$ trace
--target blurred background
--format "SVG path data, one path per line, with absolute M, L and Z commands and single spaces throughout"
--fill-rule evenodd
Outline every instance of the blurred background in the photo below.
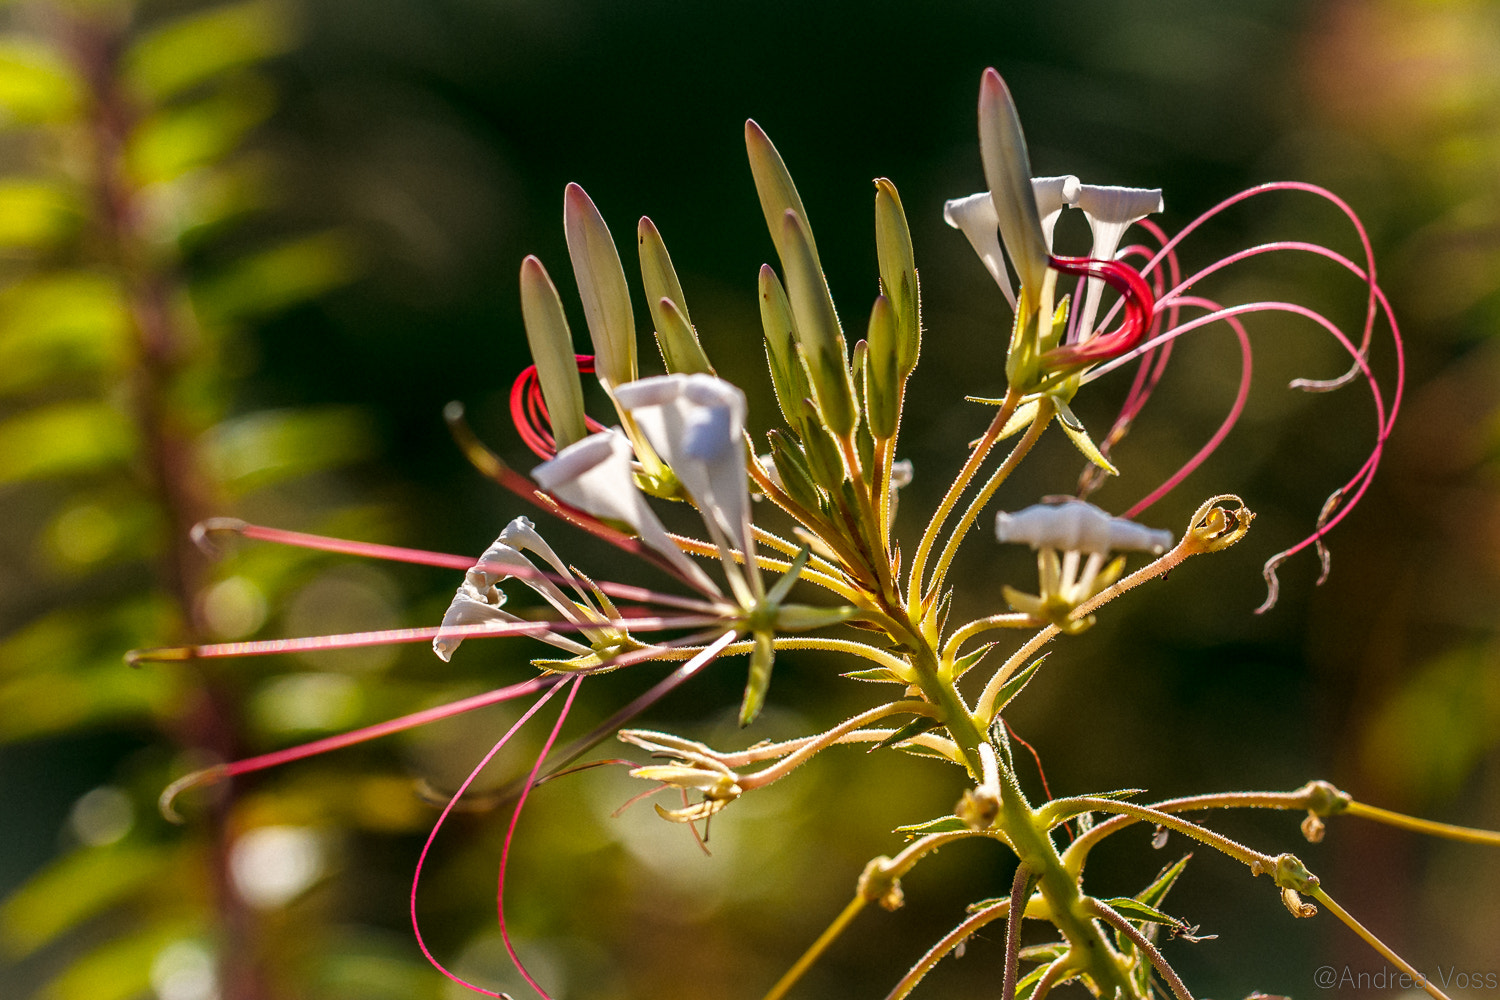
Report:
M 187 796 L 184 828 L 158 817 L 156 793 L 186 769 L 339 732 L 529 676 L 525 643 L 470 643 L 447 665 L 421 646 L 126 668 L 125 649 L 189 640 L 290 636 L 437 623 L 456 575 L 243 543 L 212 559 L 187 542 L 187 527 L 209 514 L 476 556 L 522 507 L 467 466 L 448 439 L 440 409 L 462 399 L 477 430 L 523 470 L 532 463 L 508 423 L 506 393 L 526 359 L 515 275 L 527 252 L 547 263 L 583 335 L 560 222 L 563 184 L 582 182 L 612 226 L 639 298 L 631 230 L 648 213 L 667 239 L 708 355 L 749 393 L 756 433 L 772 425 L 753 282 L 772 251 L 743 156 L 742 121 L 752 115 L 776 141 L 798 183 L 851 336 L 876 292 L 872 178 L 894 180 L 913 226 L 927 331 L 899 453 L 916 464 L 899 529 L 912 538 L 989 414 L 961 397 L 1000 395 L 1008 311 L 941 204 L 982 188 L 973 112 L 981 69 L 998 66 L 1018 100 L 1037 173 L 1164 189 L 1170 232 L 1229 194 L 1264 180 L 1301 179 L 1333 187 L 1364 217 L 1407 341 L 1406 407 L 1373 490 L 1331 537 L 1332 574 L 1320 589 L 1311 553 L 1283 566 L 1281 604 L 1260 617 L 1262 560 L 1308 533 L 1323 501 L 1369 454 L 1375 412 L 1360 386 L 1318 397 L 1286 390 L 1289 378 L 1338 375 L 1347 363 L 1310 323 L 1253 319 L 1258 374 L 1246 416 L 1221 450 L 1142 520 L 1178 531 L 1205 496 L 1233 490 L 1260 514 L 1246 542 L 1111 606 L 1093 631 L 1059 646 L 1010 719 L 1041 753 L 1054 794 L 1143 786 L 1158 796 L 1333 781 L 1367 802 L 1452 822 L 1500 828 L 1500 487 L 1495 480 L 1500 407 L 1500 6 L 1486 0 L 1079 0 L 1049 5 L 545 0 L 15 0 L 0 9 L 0 891 L 0 996 L 82 1000 L 350 1000 L 465 996 L 424 964 L 406 921 L 410 873 L 436 807 L 516 714 L 504 706 Z M 709 857 L 644 804 L 611 816 L 637 789 L 621 768 L 603 768 L 539 789 L 521 824 L 506 898 L 521 953 L 557 998 L 759 997 L 845 903 L 866 860 L 901 847 L 891 828 L 947 813 L 962 788 L 957 772 L 925 761 L 839 749 L 713 820 Z M 1421 969 L 1500 972 L 1500 854 L 1335 819 L 1324 844 L 1304 844 L 1293 815 L 1224 817 L 1217 827 L 1269 852 L 1296 851 L 1338 900 Z M 1198 996 L 1311 995 L 1317 966 L 1377 972 L 1383 963 L 1329 915 L 1293 922 L 1269 884 L 1200 851 L 1168 907 L 1218 939 L 1166 948 Z M 945 851 L 908 876 L 903 911 L 866 913 L 801 986 L 800 996 L 877 997 L 976 900 L 1006 892 L 1011 866 L 995 850 L 968 844 Z M 438 838 L 418 903 L 429 944 L 460 974 L 523 996 L 493 926 L 494 878 L 507 814 L 481 795 Z M 871 702 L 828 658 L 783 655 L 764 717 L 746 734 L 734 727 L 744 663 L 723 662 L 642 720 L 727 748 L 823 729 Z M 1186 342 L 1095 501 L 1122 511 L 1193 454 L 1234 396 L 1239 355 L 1223 330 Z M 1355 234 L 1325 203 L 1285 194 L 1226 213 L 1183 248 L 1189 268 L 1267 239 L 1312 239 L 1358 257 Z M 1213 286 L 1221 301 L 1290 297 L 1357 328 L 1365 305 L 1359 282 L 1318 263 L 1260 261 Z M 1184 849 L 1137 830 L 1101 849 L 1089 871 L 1095 893 L 1133 894 Z M 974 541 L 961 564 L 959 610 L 993 611 L 1001 583 L 1034 584 L 1030 558 Z M 924 983 L 917 996 L 987 995 L 996 988 L 1003 933 L 994 925 Z M 1051 435 L 1001 501 L 1012 509 L 1074 488 L 1080 459 Z M 602 579 L 662 583 L 572 531 L 542 526 L 561 555 Z M 601 718 L 660 675 L 645 667 L 586 684 L 573 726 Z M 1102 380 L 1075 403 L 1097 437 L 1113 418 L 1127 379 Z M 492 791 L 528 766 L 539 730 L 501 754 L 479 782 Z M 1087 241 L 1076 218 L 1059 230 L 1064 249 Z M 1385 342 L 1372 361 L 1388 385 L 1395 365 Z

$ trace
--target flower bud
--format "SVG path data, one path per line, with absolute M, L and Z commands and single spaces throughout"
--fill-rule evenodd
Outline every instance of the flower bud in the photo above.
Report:
M 642 275 L 647 301 L 655 326 L 658 344 L 668 373 L 714 373 L 713 367 L 704 353 L 690 320 L 682 289 L 661 236 L 649 218 L 642 217 L 638 226 L 638 240 Z
M 789 209 L 782 222 L 782 259 L 786 274 L 787 292 L 795 322 L 796 332 L 820 415 L 828 430 L 838 437 L 846 437 L 854 430 L 856 415 L 844 339 L 824 277 L 816 259 L 806 227 L 798 215 Z
M 610 389 L 634 380 L 637 376 L 634 315 L 623 269 L 616 246 L 602 217 L 592 201 L 579 185 L 571 183 L 566 187 L 564 220 L 566 239 L 596 356 L 596 371 L 601 382 Z
M 920 303 L 919 288 L 909 227 L 896 188 L 887 178 L 876 179 L 876 241 L 883 293 L 893 306 L 896 322 L 896 367 L 901 378 L 908 377 L 916 365 L 920 344 Z
M 980 145 L 985 177 L 998 219 L 999 230 L 1022 285 L 1036 301 L 1047 267 L 1048 250 L 1037 207 L 1026 143 L 1013 100 L 999 73 L 990 67 L 982 76 L 979 110 Z
M 559 295 L 545 268 L 536 256 L 528 256 L 521 264 L 520 283 L 523 320 L 540 387 L 547 407 L 557 449 L 561 450 L 587 436 L 581 381 L 578 372 L 572 340 Z

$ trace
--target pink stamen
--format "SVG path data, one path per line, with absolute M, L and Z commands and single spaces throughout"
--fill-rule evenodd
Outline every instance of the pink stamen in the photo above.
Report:
M 1228 317 L 1224 320 L 1231 326 L 1239 342 L 1242 361 L 1240 379 L 1235 399 L 1228 413 L 1217 430 L 1199 451 L 1158 487 L 1123 513 L 1122 517 L 1133 519 L 1178 485 L 1213 453 L 1235 425 L 1247 402 L 1253 371 L 1253 358 L 1248 333 L 1239 317 Z M 1182 305 L 1195 305 L 1211 311 L 1221 310 L 1222 306 L 1207 299 L 1183 296 L 1175 301 Z M 1163 346 L 1163 361 L 1171 343 Z
M 193 527 L 193 539 L 202 545 L 211 532 L 230 531 L 250 539 L 362 557 L 467 571 L 476 568 L 497 576 L 528 580 L 546 580 L 564 586 L 572 586 L 577 582 L 545 571 L 513 565 L 485 564 L 467 556 L 336 538 L 252 524 L 232 518 L 211 518 Z M 717 609 L 710 603 L 630 585 L 605 582 L 596 584 L 607 595 L 621 600 L 663 605 L 713 614 Z
M 556 677 L 550 689 L 525 712 L 497 742 L 465 779 L 441 812 L 419 854 L 410 892 L 409 912 L 414 933 L 420 949 L 427 960 L 434 968 L 450 980 L 477 993 L 501 1000 L 505 994 L 485 989 L 463 979 L 446 968 L 430 951 L 420 930 L 417 908 L 417 897 L 422 870 L 436 836 L 464 793 L 493 758 L 533 715 L 545 705 L 556 692 L 563 678 Z M 575 678 L 572 691 L 558 723 L 559 727 L 583 678 Z
M 522 371 L 513 384 L 510 399 L 511 412 L 515 426 L 523 441 L 532 451 L 544 460 L 556 457 L 556 443 L 551 431 L 550 415 L 540 388 L 538 371 L 534 364 Z M 593 373 L 595 369 L 594 355 L 574 355 L 578 370 L 583 373 Z M 606 429 L 603 424 L 585 416 L 586 427 L 591 431 L 596 432 Z
M 159 804 L 162 813 L 170 820 L 181 821 L 173 805 L 177 796 L 188 789 L 255 772 L 364 742 L 431 723 L 483 707 L 526 696 L 537 691 L 552 689 L 566 679 L 566 675 L 544 675 L 509 686 L 344 733 L 235 762 L 217 765 L 185 776 L 171 783 L 161 794 Z
M 504 890 L 509 856 L 519 819 L 530 792 L 535 785 L 539 771 L 557 738 L 570 710 L 582 680 L 581 676 L 575 681 L 556 722 L 536 759 L 520 793 L 503 842 L 497 884 L 497 915 L 503 943 L 514 965 L 522 977 L 543 1000 L 552 1000 L 535 980 L 520 960 L 510 936 L 505 917 Z
M 613 627 L 631 631 L 651 631 L 700 626 L 719 620 L 714 616 L 658 616 L 624 614 L 619 618 L 590 623 L 565 620 L 502 622 L 381 630 L 322 636 L 222 643 L 137 650 L 126 654 L 126 661 L 133 666 L 143 662 L 172 662 L 193 659 L 228 658 L 343 649 L 430 641 L 440 635 L 461 639 L 477 637 L 520 636 L 543 638 L 550 633 L 563 631 L 580 632 L 588 629 Z
M 1125 314 L 1120 328 L 1107 334 L 1099 334 L 1084 342 L 1064 345 L 1045 352 L 1040 359 L 1047 368 L 1060 368 L 1110 359 L 1135 349 L 1151 326 L 1155 308 L 1155 300 L 1150 287 L 1139 272 L 1121 260 L 1103 261 L 1095 259 L 1051 256 L 1048 266 L 1059 272 L 1104 280 L 1120 294 Z

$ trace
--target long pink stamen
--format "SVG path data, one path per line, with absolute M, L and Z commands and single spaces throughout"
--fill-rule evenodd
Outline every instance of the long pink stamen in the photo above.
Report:
M 344 733 L 261 755 L 196 771 L 174 781 L 162 792 L 158 802 L 160 810 L 170 821 L 181 821 L 174 807 L 174 800 L 187 789 L 214 783 L 236 776 L 255 772 L 393 734 L 470 711 L 555 687 L 566 679 L 566 675 L 543 675 L 509 686 Z
M 1055 368 L 1106 360 L 1131 351 L 1143 339 L 1151 325 L 1155 309 L 1155 300 L 1150 287 L 1140 273 L 1128 264 L 1118 260 L 1104 261 L 1087 258 L 1059 257 L 1051 256 L 1048 266 L 1059 272 L 1104 280 L 1120 294 L 1125 313 L 1120 329 L 1097 335 L 1084 342 L 1064 345 L 1045 352 L 1040 359 L 1045 367 Z
M 191 659 L 230 658 L 342 649 L 431 641 L 439 636 L 461 639 L 480 637 L 519 636 L 542 638 L 553 632 L 582 632 L 590 629 L 611 627 L 637 632 L 701 626 L 718 620 L 717 616 L 659 616 L 627 614 L 619 618 L 590 622 L 563 620 L 502 622 L 380 630 L 322 636 L 223 643 L 135 650 L 125 656 L 131 666 L 144 662 L 173 662 Z
M 552 1000 L 535 980 L 521 962 L 512 942 L 505 917 L 504 890 L 509 856 L 518 822 L 530 792 L 535 785 L 540 770 L 559 734 L 568 715 L 582 679 L 581 676 L 574 684 L 554 726 L 536 759 L 522 788 L 515 807 L 503 842 L 497 884 L 497 915 L 503 943 L 518 972 L 543 1000 Z
M 474 568 L 499 576 L 527 580 L 545 580 L 565 586 L 574 586 L 576 581 L 534 568 L 528 571 L 525 567 L 512 564 L 489 564 L 476 561 L 474 557 L 343 539 L 252 524 L 232 518 L 211 518 L 194 527 L 192 537 L 202 545 L 212 532 L 231 532 L 246 538 L 319 551 L 325 551 L 361 557 L 467 571 Z M 632 585 L 603 582 L 596 584 L 602 592 L 617 599 L 650 604 L 659 604 L 712 614 L 716 609 L 714 604 Z
M 450 971 L 432 955 L 421 933 L 417 913 L 417 896 L 422 871 L 432 845 L 441 828 L 463 794 L 493 758 L 535 713 L 541 709 L 557 691 L 563 677 L 553 678 L 553 686 L 526 711 L 496 743 L 464 780 L 442 811 L 429 834 L 419 855 L 411 887 L 409 909 L 412 927 L 420 949 L 430 964 L 448 979 L 474 992 L 500 1000 L 505 994 L 487 990 L 463 979 Z M 569 706 L 582 678 L 576 679 L 568 701 Z
M 1122 517 L 1133 519 L 1178 485 L 1215 451 L 1236 423 L 1242 413 L 1247 401 L 1253 373 L 1253 357 L 1248 333 L 1239 317 L 1227 317 L 1225 321 L 1230 325 L 1238 340 L 1242 357 L 1241 374 L 1235 399 L 1228 413 L 1217 430 L 1195 455 L 1154 490 L 1123 513 Z M 1222 309 L 1220 305 L 1209 300 L 1195 297 L 1182 297 L 1177 300 L 1182 305 L 1196 305 L 1212 311 Z

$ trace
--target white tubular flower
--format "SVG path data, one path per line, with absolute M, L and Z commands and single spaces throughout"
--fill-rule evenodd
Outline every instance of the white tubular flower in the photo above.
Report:
M 533 469 L 532 476 L 543 489 L 569 504 L 591 515 L 626 525 L 638 535 L 642 542 L 665 557 L 683 576 L 705 591 L 717 592 L 710 578 L 675 545 L 637 487 L 632 466 L 633 450 L 627 438 L 618 430 L 610 429 L 592 435 L 562 450 L 557 456 Z
M 1063 209 L 1075 205 L 1080 187 L 1079 179 L 1071 174 L 1055 177 L 1033 178 L 1032 183 L 1047 248 L 1050 252 L 1054 245 L 1054 234 L 1056 223 Z
M 1097 260 L 1114 260 L 1125 230 L 1148 215 L 1164 211 L 1164 204 L 1161 190 L 1079 184 L 1071 204 L 1085 213 L 1094 236 L 1090 258 Z M 1087 284 L 1085 299 L 1077 328 L 1080 342 L 1087 340 L 1099 307 L 1103 286 L 1102 279 L 1090 278 Z
M 944 219 L 949 225 L 963 232 L 1001 289 L 1010 305 L 1015 307 L 1015 294 L 1003 260 L 998 215 L 989 191 L 985 191 L 944 203 Z M 1072 205 L 1080 186 L 1077 178 L 1071 175 L 1055 177 L 1033 178 L 1031 182 L 1047 249 L 1051 251 L 1056 223 L 1062 210 Z
M 524 548 L 539 553 L 562 577 L 572 580 L 572 574 L 536 532 L 528 518 L 520 517 L 510 523 L 466 575 L 442 620 L 442 629 L 496 622 L 514 622 L 522 619 L 503 610 L 507 595 L 496 586 L 516 573 L 506 572 L 506 567 L 513 567 L 527 584 L 570 620 L 583 623 L 579 609 L 551 581 L 535 578 L 536 567 L 519 551 Z M 446 663 L 463 641 L 463 637 L 441 632 L 433 641 L 434 652 Z M 577 656 L 590 653 L 589 647 L 559 635 L 548 633 L 540 638 Z
M 711 535 L 719 548 L 729 581 L 741 602 L 747 604 L 761 596 L 762 587 L 753 567 L 754 552 L 745 446 L 746 400 L 740 388 L 708 374 L 671 374 L 642 379 L 616 388 L 614 397 L 630 414 L 655 450 L 674 472 L 702 514 Z M 739 550 L 745 561 L 743 568 L 736 563 L 729 550 Z
M 1084 501 L 1071 499 L 1060 503 L 1037 504 L 1015 513 L 1000 512 L 997 517 L 996 532 L 998 541 L 1030 544 L 1033 549 L 1048 548 L 1102 555 L 1114 551 L 1146 551 L 1159 555 L 1172 545 L 1173 537 L 1169 531 L 1148 528 L 1126 519 L 1113 517 L 1101 509 Z
M 1040 595 L 1029 595 L 1004 586 L 1004 595 L 1013 608 L 1039 619 L 1050 621 L 1071 634 L 1091 626 L 1093 618 L 1073 619 L 1073 610 L 1111 585 L 1124 569 L 1123 555 L 1105 565 L 1111 552 L 1144 551 L 1159 556 L 1174 543 L 1171 532 L 1153 529 L 1116 517 L 1082 500 L 1069 500 L 1059 503 L 1037 504 L 1015 513 L 999 512 L 996 522 L 996 537 L 1002 543 L 1026 543 L 1038 552 Z
M 1004 262 L 999 235 L 999 217 L 987 190 L 966 197 L 947 201 L 944 207 L 944 219 L 952 227 L 960 230 L 966 237 L 1000 288 L 1008 303 L 1014 308 L 1016 303 L 1015 294 Z

